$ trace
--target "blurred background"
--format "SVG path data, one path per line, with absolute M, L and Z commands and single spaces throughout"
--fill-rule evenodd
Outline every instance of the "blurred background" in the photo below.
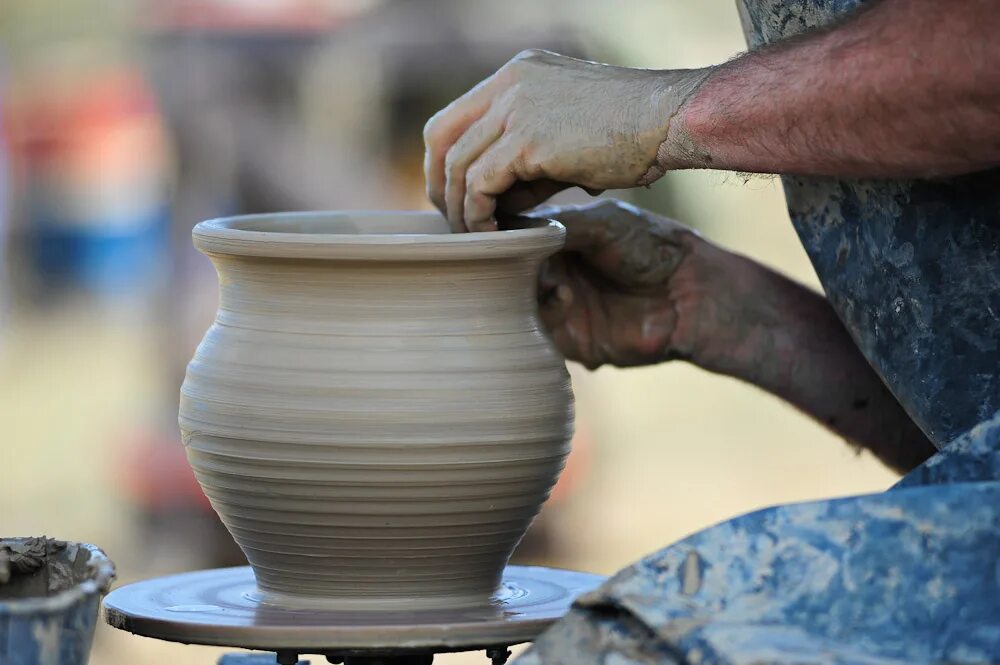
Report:
M 187 468 L 176 425 L 177 393 L 187 361 L 214 313 L 217 281 L 209 262 L 190 247 L 192 225 L 217 215 L 285 210 L 424 208 L 421 128 L 429 116 L 527 47 L 539 47 L 616 64 L 657 68 L 698 66 L 723 61 L 745 48 L 732 0 L 671 1 L 667 0 L 481 0 L 6 0 L 0 7 L 0 526 L 1 535 L 45 535 L 100 544 L 118 564 L 122 581 L 182 570 L 241 563 L 241 556 L 219 524 Z M 609 573 L 694 531 L 739 513 L 776 503 L 880 490 L 895 476 L 784 404 L 753 388 L 676 363 L 647 369 L 587 371 L 572 367 L 579 414 L 574 452 L 557 490 L 517 554 L 518 560 Z M 621 194 L 812 285 L 817 282 L 790 226 L 777 180 L 708 172 L 670 173 L 651 189 Z M 96 665 L 213 663 L 220 650 L 153 642 L 99 627 L 92 660 Z M 440 657 L 439 662 L 487 662 L 479 655 Z

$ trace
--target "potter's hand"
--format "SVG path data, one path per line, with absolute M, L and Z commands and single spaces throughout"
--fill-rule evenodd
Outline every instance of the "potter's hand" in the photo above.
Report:
M 503 212 L 514 213 L 536 206 L 561 189 L 576 185 L 591 191 L 647 185 L 664 174 L 664 162 L 657 154 L 667 135 L 669 121 L 687 97 L 705 79 L 709 70 L 652 71 L 617 67 L 578 60 L 546 51 L 528 50 L 518 55 L 494 74 L 430 119 L 425 128 L 425 174 L 429 198 L 448 218 L 454 231 L 495 229 L 494 213 L 498 206 Z
M 535 211 L 528 216 L 551 218 L 562 222 L 567 230 L 565 250 L 545 262 L 539 280 L 540 314 L 555 344 L 568 359 L 575 360 L 592 369 L 604 364 L 631 366 L 650 364 L 674 357 L 688 357 L 696 346 L 690 337 L 699 327 L 701 297 L 708 286 L 698 265 L 701 245 L 718 251 L 692 231 L 673 221 L 618 201 L 606 200 L 583 206 L 548 208 Z
M 681 357 L 704 369 L 744 380 L 783 398 L 854 443 L 866 447 L 893 468 L 910 470 L 936 451 L 863 357 L 824 297 L 747 258 L 722 249 L 675 222 L 620 202 L 604 201 L 581 207 L 550 208 L 531 212 L 529 216 L 559 219 L 567 229 L 566 249 L 544 263 L 539 280 L 539 312 L 555 344 L 566 357 L 593 369 L 603 364 L 633 367 Z

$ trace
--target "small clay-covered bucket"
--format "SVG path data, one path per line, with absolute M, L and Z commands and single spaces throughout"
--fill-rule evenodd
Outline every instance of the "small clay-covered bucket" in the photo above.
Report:
M 0 539 L 0 662 L 4 665 L 85 665 L 88 659 L 101 597 L 106 594 L 115 576 L 114 566 L 104 552 L 90 544 L 59 541 L 42 537 Z

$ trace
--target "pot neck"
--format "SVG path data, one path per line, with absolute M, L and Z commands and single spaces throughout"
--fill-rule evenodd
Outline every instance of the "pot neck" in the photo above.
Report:
M 535 327 L 537 277 L 541 256 L 479 260 L 420 261 L 343 261 L 280 259 L 255 257 L 213 256 L 220 280 L 220 305 L 218 321 L 223 324 L 290 332 L 342 334 L 389 334 L 401 327 L 432 330 L 436 334 L 468 334 L 471 329 L 493 332 L 516 332 Z

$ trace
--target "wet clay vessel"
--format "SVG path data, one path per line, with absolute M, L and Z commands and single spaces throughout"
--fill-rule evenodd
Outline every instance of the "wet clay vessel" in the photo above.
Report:
M 194 231 L 195 246 L 211 258 L 219 274 L 221 307 L 189 366 L 181 392 L 180 424 L 189 460 L 204 491 L 254 568 L 260 602 L 278 605 L 386 609 L 478 605 L 495 593 L 510 554 L 547 497 L 567 455 L 572 426 L 572 398 L 565 364 L 541 330 L 536 311 L 536 273 L 543 259 L 562 247 L 565 230 L 553 221 L 492 233 L 449 234 L 446 221 L 437 214 L 412 212 L 341 212 L 245 216 L 202 222 Z

